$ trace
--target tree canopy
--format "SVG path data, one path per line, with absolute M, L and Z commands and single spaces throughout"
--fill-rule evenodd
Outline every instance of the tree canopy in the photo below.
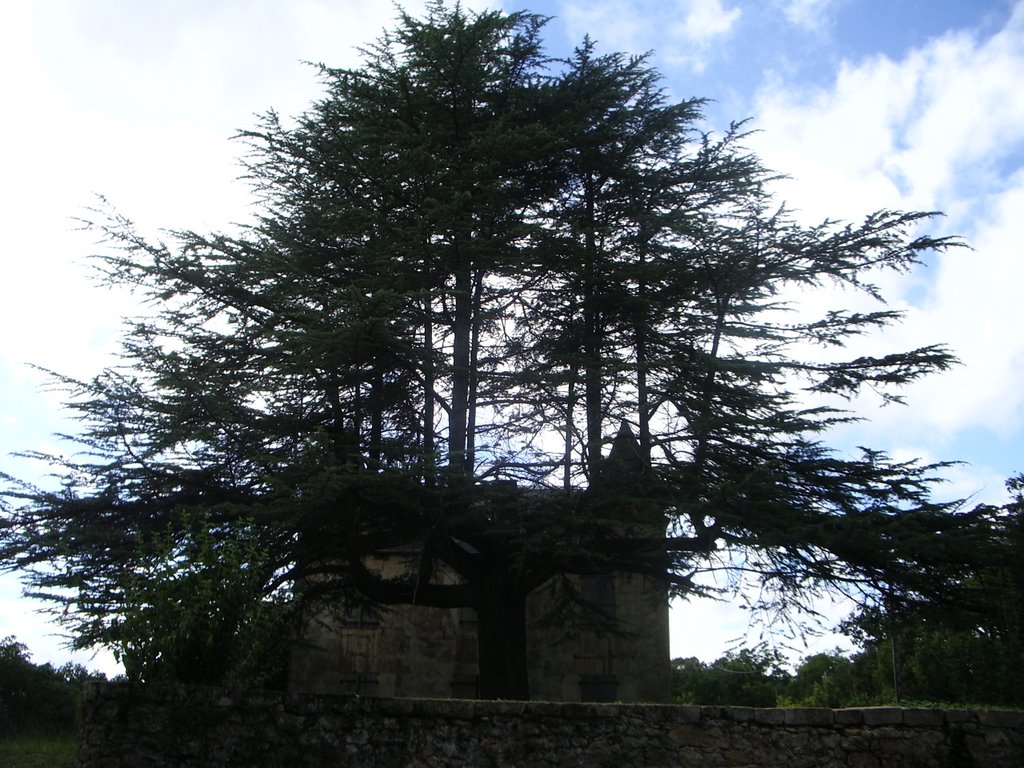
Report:
M 11 485 L 0 548 L 5 566 L 25 570 L 30 589 L 62 602 L 83 646 L 116 637 L 139 579 L 156 557 L 181 566 L 200 534 L 204 551 L 237 551 L 238 536 L 261 554 L 242 566 L 251 600 L 267 600 L 290 588 L 297 598 L 476 607 L 479 614 L 481 695 L 527 698 L 524 598 L 552 576 L 627 571 L 662 580 L 673 595 L 708 591 L 698 576 L 709 569 L 754 574 L 771 605 L 793 607 L 824 588 L 852 592 L 898 583 L 905 598 L 942 588 L 942 575 L 921 578 L 923 562 L 953 558 L 951 539 L 964 517 L 929 494 L 938 466 L 897 461 L 869 448 L 852 457 L 828 448 L 827 431 L 852 417 L 834 404 L 868 389 L 898 401 L 900 386 L 951 365 L 953 356 L 941 346 L 845 355 L 848 341 L 898 322 L 873 282 L 880 272 L 910 270 L 927 253 L 957 244 L 955 239 L 920 234 L 934 214 L 880 210 L 859 222 L 802 226 L 769 192 L 773 175 L 746 147 L 743 122 L 717 135 L 703 127 L 701 99 L 671 102 L 646 57 L 601 53 L 586 39 L 566 61 L 546 57 L 540 40 L 545 19 L 528 13 L 470 12 L 435 1 L 423 19 L 402 14 L 395 29 L 364 50 L 360 69 L 319 68 L 325 95 L 293 121 L 271 112 L 239 136 L 258 203 L 256 222 L 234 233 L 169 232 L 166 243 L 146 240 L 127 219 L 105 208 L 92 223 L 114 248 L 98 258 L 110 282 L 134 286 L 154 310 L 133 322 L 124 339 L 122 363 L 85 382 L 56 376 L 81 424 L 77 456 L 42 456 L 63 478 L 59 491 Z M 876 311 L 832 309 L 819 317 L 793 311 L 794 296 L 836 285 L 880 301 Z M 409 560 L 406 576 L 384 579 L 367 566 L 367 557 L 385 551 Z

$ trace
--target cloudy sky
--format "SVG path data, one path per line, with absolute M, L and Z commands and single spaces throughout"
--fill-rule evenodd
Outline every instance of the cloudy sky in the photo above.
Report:
M 931 259 L 920 271 L 884 282 L 890 304 L 906 311 L 906 322 L 881 341 L 901 348 L 946 342 L 962 360 L 959 368 L 906 390 L 907 406 L 881 409 L 869 398 L 853 405 L 871 420 L 836 436 L 838 446 L 870 445 L 902 458 L 963 460 L 965 464 L 949 473 L 948 494 L 983 501 L 1002 501 L 1002 480 L 1024 468 L 1024 319 L 1020 301 L 1024 260 L 1024 0 L 539 0 L 531 5 L 501 3 L 506 11 L 525 9 L 553 17 L 544 35 L 550 54 L 564 55 L 588 33 L 604 51 L 650 52 L 671 97 L 708 97 L 707 129 L 721 131 L 733 120 L 749 118 L 757 132 L 748 142 L 768 166 L 788 176 L 777 192 L 808 224 L 831 218 L 854 220 L 877 207 L 945 211 L 930 233 L 962 235 L 971 247 Z M 367 0 L 7 0 L 0 7 L 0 395 L 0 470 L 35 480 L 46 470 L 8 456 L 12 451 L 54 449 L 54 433 L 72 430 L 34 365 L 88 378 L 113 358 L 121 317 L 134 311 L 130 298 L 94 284 L 86 258 L 99 247 L 75 222 L 101 193 L 148 233 L 164 228 L 218 229 L 249 216 L 248 188 L 237 181 L 240 147 L 229 138 L 271 107 L 286 116 L 300 113 L 320 91 L 309 62 L 358 66 L 357 46 L 372 41 L 395 17 L 392 4 Z M 690 605 L 673 608 L 673 654 L 714 659 L 748 630 L 745 615 L 727 606 Z M 57 627 L 35 612 L 39 606 L 20 597 L 16 579 L 0 579 L 0 638 L 13 633 L 32 650 L 36 661 L 65 661 Z M 77 661 L 114 671 L 108 656 L 78 656 Z M 832 298 L 807 296 L 808 304 L 827 307 Z M 408 0 L 402 7 L 417 14 L 423 0 Z M 499 7 L 476 0 L 463 7 Z M 826 636 L 811 648 L 835 644 Z

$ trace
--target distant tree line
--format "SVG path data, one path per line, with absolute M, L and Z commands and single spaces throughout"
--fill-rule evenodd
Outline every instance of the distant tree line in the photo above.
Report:
M 875 642 L 850 655 L 837 649 L 804 657 L 792 671 L 784 654 L 765 645 L 728 652 L 711 663 L 692 657 L 672 660 L 673 703 L 682 704 L 766 707 L 791 706 L 835 708 L 900 704 L 913 705 L 1024 707 L 1024 690 L 1021 686 L 1020 661 L 980 638 L 947 630 L 928 630 L 918 627 L 903 636 L 902 697 L 897 703 L 893 674 L 891 639 Z
M 104 677 L 101 673 L 91 672 L 81 665 L 70 662 L 57 668 L 48 663 L 38 665 L 32 662 L 28 647 L 10 635 L 0 640 L 0 737 L 33 735 L 44 736 L 66 733 L 74 729 L 77 705 L 85 680 Z
M 849 656 L 836 651 L 806 657 L 791 674 L 784 655 L 766 645 L 730 652 L 711 663 L 679 658 L 673 660 L 673 693 L 676 703 L 760 706 L 788 705 L 834 707 L 888 704 L 898 702 L 1024 708 L 1024 474 L 1017 474 L 1006 483 L 1012 499 L 1004 505 L 986 508 L 991 522 L 986 562 L 963 575 L 958 585 L 943 601 L 911 610 L 887 606 L 884 598 L 875 606 L 861 609 L 840 627 L 862 650 Z

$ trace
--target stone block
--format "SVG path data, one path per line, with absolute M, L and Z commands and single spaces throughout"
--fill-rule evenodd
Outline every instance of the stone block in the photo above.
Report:
M 576 703 L 568 702 L 560 705 L 560 716 L 567 719 L 584 719 L 590 716 L 591 710 L 591 706 L 583 703 Z
M 847 708 L 845 709 L 837 709 L 833 711 L 833 719 L 835 725 L 858 725 L 864 723 L 864 710 L 859 708 Z
M 731 720 L 731 708 L 723 706 L 701 706 L 701 721 L 710 721 Z
M 592 716 L 596 718 L 617 718 L 621 717 L 623 711 L 619 704 L 594 704 L 592 707 Z
M 678 747 L 687 747 L 706 746 L 710 741 L 710 737 L 707 730 L 696 724 L 684 724 L 675 727 L 670 730 L 668 734 L 669 740 Z
M 671 721 L 679 723 L 697 723 L 701 722 L 702 714 L 702 709 L 700 706 L 686 705 L 672 707 L 672 714 Z
M 944 721 L 944 716 L 942 710 L 932 709 L 924 709 L 912 708 L 903 710 L 903 723 L 909 726 L 922 727 L 941 727 Z
M 849 768 L 879 768 L 879 759 L 874 755 L 867 752 L 858 752 L 849 755 L 848 764 Z
M 1024 728 L 1024 712 L 1003 710 L 979 710 L 977 714 L 978 719 L 981 724 L 986 726 L 1011 729 L 1020 729 Z
M 744 723 L 753 722 L 755 719 L 755 709 L 752 707 L 729 707 L 729 718 L 733 721 L 739 723 Z
M 812 726 L 825 727 L 832 726 L 834 721 L 833 710 L 820 708 L 788 708 L 783 710 L 784 714 L 784 722 L 786 725 L 799 726 Z
M 678 722 L 678 710 L 687 708 L 676 705 L 652 704 L 636 705 L 620 704 L 622 716 L 641 720 L 647 722 L 659 723 Z
M 754 721 L 759 724 L 768 725 L 783 725 L 785 722 L 785 714 L 784 710 L 776 708 L 755 708 L 755 714 Z
M 523 713 L 528 716 L 538 718 L 545 718 L 558 716 L 561 711 L 562 704 L 554 702 L 537 701 L 523 702 Z
M 863 710 L 863 724 L 875 726 L 882 725 L 902 724 L 903 720 L 903 709 L 898 707 L 870 707 Z
M 944 721 L 947 723 L 963 723 L 977 720 L 977 714 L 972 711 L 959 709 L 943 710 Z

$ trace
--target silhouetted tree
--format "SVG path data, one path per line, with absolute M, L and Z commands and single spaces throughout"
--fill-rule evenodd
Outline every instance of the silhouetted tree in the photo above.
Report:
M 699 131 L 700 100 L 669 103 L 645 58 L 597 55 L 588 40 L 563 63 L 546 59 L 540 46 L 543 19 L 526 13 L 468 13 L 436 2 L 423 20 L 402 15 L 397 28 L 366 50 L 359 70 L 320 69 L 326 95 L 292 124 L 271 113 L 242 137 L 250 151 L 246 166 L 260 198 L 259 221 L 235 235 L 175 232 L 172 245 L 148 242 L 115 213 L 97 225 L 120 250 L 102 258 L 112 282 L 135 285 L 156 311 L 129 329 L 122 365 L 84 383 L 60 378 L 82 423 L 83 457 L 43 457 L 64 475 L 61 491 L 14 487 L 0 554 L 9 567 L 29 570 L 29 587 L 65 603 L 84 643 L 109 642 L 159 537 L 175 536 L 200 515 L 213 552 L 242 536 L 263 554 L 253 569 L 253 601 L 293 584 L 298 597 L 477 608 L 482 696 L 527 698 L 525 597 L 554 575 L 629 571 L 660 580 L 676 595 L 702 591 L 695 577 L 704 569 L 731 569 L 760 578 L 766 601 L 785 609 L 826 588 L 851 592 L 897 582 L 908 595 L 943 584 L 919 578 L 938 530 L 950 540 L 963 519 L 928 495 L 937 467 L 897 462 L 874 450 L 843 458 L 821 440 L 847 413 L 806 403 L 809 393 L 850 397 L 868 387 L 893 400 L 893 389 L 952 363 L 941 346 L 845 358 L 847 340 L 898 321 L 898 311 L 831 312 L 811 319 L 787 312 L 786 296 L 836 283 L 880 299 L 870 275 L 912 268 L 922 254 L 954 243 L 914 233 L 932 214 L 880 211 L 858 224 L 801 227 L 768 194 L 771 175 L 743 146 L 742 124 L 718 138 Z M 407 576 L 384 579 L 369 567 L 367 558 L 385 551 L 407 559 Z M 189 549 L 167 560 L 187 570 Z M 619 447 L 615 462 L 605 453 L 613 434 Z

